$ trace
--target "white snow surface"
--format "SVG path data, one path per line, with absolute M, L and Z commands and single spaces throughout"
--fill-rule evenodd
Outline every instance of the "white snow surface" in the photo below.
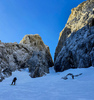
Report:
M 50 73 L 45 75 L 45 76 L 38 78 L 30 78 L 29 74 L 27 70 L 18 71 L 14 72 L 13 73 L 11 77 L 7 78 L 2 82 L 0 84 L 0 100 L 94 100 L 94 67 L 86 68 L 74 69 L 70 69 L 63 72 L 59 72 L 57 73 L 55 72 L 53 67 L 51 68 L 50 69 Z M 69 76 L 67 80 L 60 79 L 69 73 L 73 73 L 72 74 L 76 75 L 80 73 L 84 73 L 83 74 L 77 77 L 74 78 L 76 79 L 73 79 Z M 14 85 L 10 85 L 14 77 L 17 77 L 17 81 L 15 87 Z

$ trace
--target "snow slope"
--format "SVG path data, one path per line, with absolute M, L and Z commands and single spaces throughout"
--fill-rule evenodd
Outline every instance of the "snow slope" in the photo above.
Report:
M 11 77 L 7 78 L 2 82 L 0 84 L 0 100 L 94 100 L 94 67 L 87 68 L 75 69 L 70 69 L 66 71 L 62 72 L 55 73 L 53 68 L 54 67 L 50 68 L 50 73 L 42 77 L 38 78 L 30 78 L 27 70 L 22 70 L 21 72 L 19 71 L 13 72 L 13 75 Z M 69 73 L 73 73 L 75 75 L 80 73 L 84 73 L 82 75 L 75 78 L 76 79 L 71 79 L 71 77 L 67 77 L 70 79 L 66 80 L 60 78 L 68 74 Z M 12 80 L 16 75 L 17 79 L 16 86 L 12 86 L 10 85 Z

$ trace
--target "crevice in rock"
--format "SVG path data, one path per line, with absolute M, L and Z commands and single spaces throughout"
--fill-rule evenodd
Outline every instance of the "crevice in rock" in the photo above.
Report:
M 92 20 L 92 26 L 94 26 L 94 17 Z

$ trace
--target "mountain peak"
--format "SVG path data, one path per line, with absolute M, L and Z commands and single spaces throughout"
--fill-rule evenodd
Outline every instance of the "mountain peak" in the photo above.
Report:
M 42 41 L 41 37 L 37 34 L 33 35 L 31 34 L 29 35 L 25 35 L 24 38 L 19 42 L 22 44 L 30 44 L 36 41 Z

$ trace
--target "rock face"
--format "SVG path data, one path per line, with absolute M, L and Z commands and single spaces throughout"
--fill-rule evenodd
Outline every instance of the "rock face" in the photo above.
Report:
M 53 63 L 52 58 L 50 54 L 49 47 L 44 44 L 40 36 L 36 34 L 37 35 L 27 35 L 24 37 L 20 43 L 21 44 L 13 43 L 4 43 L 0 42 L 0 76 L 1 80 L 5 77 L 7 77 L 11 75 L 13 73 L 11 72 L 21 68 L 29 68 L 30 74 L 31 72 L 31 77 L 39 77 L 43 75 L 45 74 L 43 73 L 48 73 L 49 71 L 49 67 L 53 66 Z M 37 73 L 36 71 L 37 68 Z
M 26 35 L 20 43 L 21 44 L 30 44 L 31 46 L 32 48 L 33 46 L 33 52 L 31 57 L 29 58 L 31 59 L 28 59 L 25 65 L 25 67 L 28 67 L 29 69 L 30 74 L 31 72 L 30 76 L 34 78 L 37 77 L 43 76 L 45 73 L 49 73 L 49 67 L 52 67 L 53 65 L 53 63 L 51 55 L 49 49 L 49 47 L 44 44 L 40 36 L 36 34 L 37 35 Z
M 75 8 L 73 8 L 70 16 L 64 29 L 61 31 L 58 44 L 55 52 L 55 60 L 54 58 L 55 62 L 55 67 L 54 67 L 56 71 L 63 71 L 70 68 L 85 68 L 90 66 L 94 66 L 94 0 L 88 0 L 84 2 L 79 5 Z

